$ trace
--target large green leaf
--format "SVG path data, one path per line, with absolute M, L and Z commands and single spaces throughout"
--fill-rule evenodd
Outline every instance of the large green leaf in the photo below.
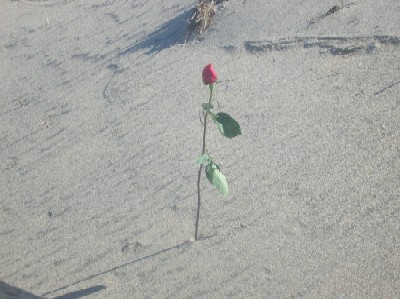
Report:
M 206 166 L 205 170 L 207 179 L 209 180 L 211 184 L 215 186 L 216 188 L 222 195 L 227 196 L 229 193 L 228 185 L 226 177 L 220 172 L 219 167 L 219 166 L 211 162 L 210 164 Z
M 228 114 L 221 112 L 216 114 L 216 118 L 214 119 L 217 125 L 220 132 L 225 136 L 229 138 L 233 138 L 239 135 L 241 135 L 241 129 L 239 123 L 235 120 Z

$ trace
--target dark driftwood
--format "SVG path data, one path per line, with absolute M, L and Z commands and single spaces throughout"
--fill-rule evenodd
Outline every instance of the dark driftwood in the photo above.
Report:
M 188 27 L 186 36 L 185 43 L 187 42 L 189 38 L 196 36 L 200 37 L 204 34 L 207 28 L 209 27 L 216 12 L 216 7 L 224 2 L 228 0 L 200 0 L 200 2 L 194 9 L 194 11 L 191 17 L 188 21 Z

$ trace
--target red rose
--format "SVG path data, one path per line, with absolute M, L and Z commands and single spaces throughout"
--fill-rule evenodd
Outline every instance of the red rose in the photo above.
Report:
M 213 68 L 212 64 L 208 64 L 208 66 L 207 64 L 203 70 L 202 75 L 202 76 L 204 84 L 212 84 L 216 82 L 217 80 L 217 76 L 215 71 Z

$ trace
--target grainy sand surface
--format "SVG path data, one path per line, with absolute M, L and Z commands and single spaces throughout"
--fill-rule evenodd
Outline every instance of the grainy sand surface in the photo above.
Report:
M 0 8 L 0 298 L 298 298 L 400 298 L 400 3 L 396 0 L 345 0 L 340 10 L 328 12 L 341 1 L 297 0 L 280 1 L 252 0 L 230 0 L 220 7 L 204 39 L 184 44 L 186 23 L 197 0 L 1 0 Z M 230 185 L 230 197 L 223 198 L 202 178 L 201 241 L 193 242 L 196 201 L 197 166 L 193 162 L 201 150 L 200 104 L 207 101 L 208 91 L 201 81 L 201 69 L 211 61 L 219 76 L 216 95 L 220 108 L 235 117 L 241 125 L 243 135 L 232 140 L 224 139 L 215 128 L 210 128 L 207 138 L 208 149 L 221 164 Z

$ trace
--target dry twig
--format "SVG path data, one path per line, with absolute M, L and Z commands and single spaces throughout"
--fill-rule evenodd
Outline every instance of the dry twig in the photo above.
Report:
M 203 35 L 208 27 L 210 26 L 212 19 L 216 12 L 216 6 L 228 0 L 200 0 L 200 3 L 196 7 L 192 16 L 188 21 L 188 25 L 187 34 L 185 40 L 185 44 L 189 38 L 196 35 L 199 36 Z

